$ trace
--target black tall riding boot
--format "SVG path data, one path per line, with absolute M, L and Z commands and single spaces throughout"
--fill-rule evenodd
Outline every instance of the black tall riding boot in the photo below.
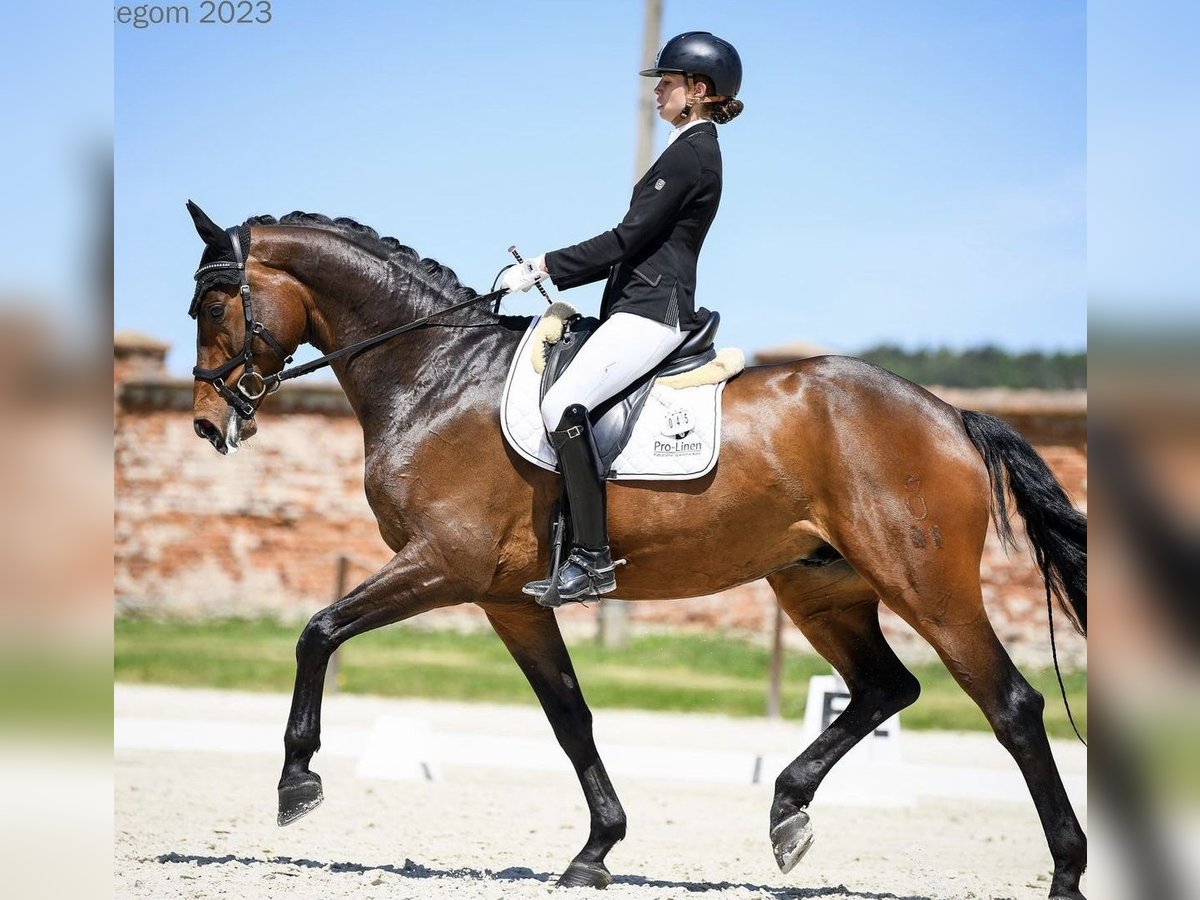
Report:
M 557 428 L 548 435 L 556 450 L 568 497 L 574 539 L 571 553 L 555 574 L 547 590 L 538 597 L 539 605 L 556 607 L 567 601 L 608 593 L 615 589 L 615 567 L 608 547 L 606 489 L 601 462 L 585 407 L 576 403 L 565 410 Z

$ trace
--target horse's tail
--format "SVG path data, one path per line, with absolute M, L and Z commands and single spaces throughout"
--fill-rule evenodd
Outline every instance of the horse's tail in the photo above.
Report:
M 992 513 L 1001 540 L 1009 547 L 1016 545 L 1009 517 L 1006 487 L 1011 492 L 1018 512 L 1024 521 L 1034 558 L 1045 580 L 1048 596 L 1052 592 L 1080 634 L 1086 635 L 1087 613 L 1087 518 L 1072 505 L 1063 488 L 1044 461 L 1023 437 L 1002 421 L 990 415 L 965 410 L 960 412 L 967 434 L 983 458 L 990 478 L 993 496 Z

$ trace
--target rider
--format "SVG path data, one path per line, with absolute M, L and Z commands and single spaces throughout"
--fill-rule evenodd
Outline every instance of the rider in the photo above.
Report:
M 630 208 L 620 225 L 593 238 L 531 259 L 504 272 L 503 286 L 510 291 L 528 291 L 537 281 L 549 277 L 561 291 L 608 277 L 599 313 L 601 323 L 542 401 L 540 412 L 561 466 L 570 508 L 574 546 L 551 583 L 535 582 L 525 588 L 545 606 L 613 591 L 616 585 L 607 532 L 605 477 L 591 431 L 590 411 L 660 364 L 703 322 L 694 305 L 697 257 L 718 208 L 722 183 L 722 162 L 714 123 L 724 124 L 742 112 L 743 102 L 734 99 L 741 85 L 742 65 L 733 45 L 707 32 L 685 32 L 665 43 L 652 67 L 639 74 L 660 79 L 654 89 L 659 116 L 674 126 L 664 151 L 634 187 Z

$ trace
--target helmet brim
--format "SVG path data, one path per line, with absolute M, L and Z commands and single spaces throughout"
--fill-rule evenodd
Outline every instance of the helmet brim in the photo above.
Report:
M 638 75 L 648 77 L 657 77 L 666 74 L 687 74 L 684 70 L 676 68 L 648 68 L 640 71 Z

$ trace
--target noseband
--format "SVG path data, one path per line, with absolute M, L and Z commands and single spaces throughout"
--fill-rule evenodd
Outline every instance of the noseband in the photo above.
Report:
M 250 287 L 248 281 L 240 231 L 238 227 L 226 229 L 233 247 L 234 261 L 217 261 L 200 266 L 194 275 L 197 285 L 189 313 L 194 318 L 198 318 L 201 299 L 214 285 L 238 283 L 245 323 L 245 338 L 242 351 L 219 366 L 206 370 L 196 365 L 193 370 L 194 378 L 211 384 L 221 397 L 244 419 L 252 419 L 262 398 L 280 387 L 281 381 L 263 375 L 253 367 L 253 340 L 258 336 L 279 355 L 286 366 L 293 358 L 263 324 L 254 319 Z M 245 368 L 232 389 L 227 385 L 225 378 L 241 364 Z
M 322 356 L 309 362 L 265 376 L 253 367 L 253 340 L 257 335 L 276 352 L 287 366 L 294 359 L 261 322 L 254 319 L 243 246 L 249 248 L 249 228 L 243 226 L 226 229 L 233 248 L 234 260 L 216 261 L 200 266 L 194 275 L 196 286 L 189 312 L 191 318 L 198 318 L 202 297 L 217 284 L 237 284 L 242 303 L 245 325 L 245 339 L 242 351 L 213 369 L 193 368 L 194 379 L 209 383 L 242 419 L 249 420 L 253 418 L 262 399 L 282 386 L 283 381 L 304 375 L 329 365 L 336 360 L 368 349 L 404 333 L 432 323 L 434 319 L 470 306 L 499 300 L 507 292 L 504 288 L 470 298 L 415 320 Z M 226 375 L 242 364 L 245 369 L 231 390 L 225 381 Z

